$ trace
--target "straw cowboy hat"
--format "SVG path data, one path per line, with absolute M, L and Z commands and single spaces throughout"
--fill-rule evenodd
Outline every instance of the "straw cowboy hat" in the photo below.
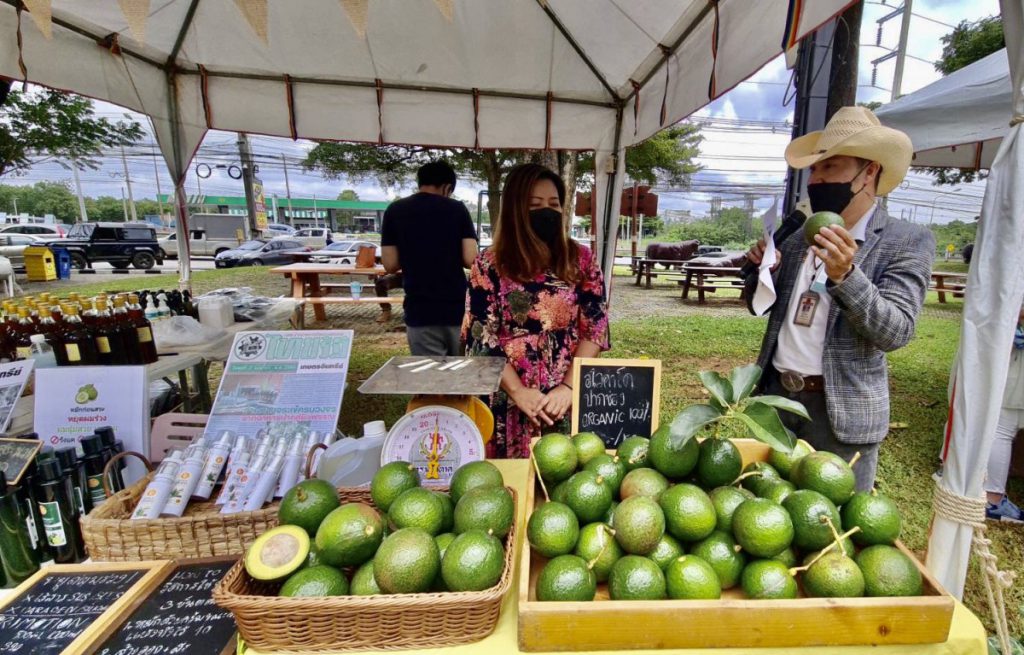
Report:
M 882 168 L 877 187 L 877 195 L 886 195 L 898 186 L 905 177 L 913 156 L 913 148 L 910 138 L 903 132 L 882 126 L 876 116 L 867 108 L 858 106 L 840 108 L 828 122 L 824 130 L 812 132 L 793 140 L 786 148 L 785 155 L 788 164 L 795 169 L 806 168 L 819 161 L 838 155 L 844 155 L 878 162 Z

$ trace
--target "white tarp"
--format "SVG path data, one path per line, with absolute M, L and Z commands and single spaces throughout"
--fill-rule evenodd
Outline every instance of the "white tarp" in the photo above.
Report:
M 884 125 L 903 131 L 909 135 L 915 148 L 914 166 L 943 166 L 978 169 L 990 169 L 1001 141 L 1009 131 L 1008 111 L 1013 102 L 1007 51 L 1003 49 L 948 75 L 921 89 L 879 108 L 875 113 Z
M 945 463 L 939 486 L 954 495 L 974 499 L 984 498 L 983 484 L 1006 379 L 1013 331 L 1024 290 L 1024 167 L 1024 146 L 1020 124 L 1009 128 L 1011 117 L 1024 117 L 1024 10 L 1021 0 L 1001 0 L 1001 6 L 1007 49 L 974 65 L 987 63 L 990 72 L 995 70 L 999 57 L 1008 57 L 1008 77 L 1012 77 L 1012 98 L 1003 96 L 1002 118 L 997 121 L 993 116 L 999 110 L 987 106 L 990 98 L 997 96 L 998 75 L 978 75 L 975 88 L 991 90 L 992 94 L 975 94 L 982 105 L 977 109 L 967 101 L 972 95 L 947 84 L 947 96 L 961 107 L 955 114 L 934 114 L 931 105 L 953 111 L 940 95 L 922 104 L 916 119 L 908 110 L 902 117 L 917 148 L 920 142 L 930 146 L 942 146 L 942 141 L 926 141 L 930 132 L 944 134 L 947 145 L 1002 132 L 1003 136 L 991 166 L 965 297 L 960 343 L 951 378 L 951 410 L 944 453 Z M 959 599 L 963 594 L 973 534 L 972 528 L 937 514 L 933 517 L 926 564 L 946 588 Z M 915 93 L 892 104 L 918 105 Z M 883 117 L 888 112 L 878 111 L 884 123 L 897 125 Z M 935 88 L 939 82 L 921 91 Z M 942 81 L 951 80 L 958 72 Z
M 172 174 L 180 182 L 207 128 L 281 136 L 404 144 L 597 150 L 597 160 L 611 162 L 626 147 L 683 118 L 742 81 L 782 51 L 784 33 L 798 39 L 844 9 L 851 0 L 758 0 L 754 2 L 711 2 L 703 0 L 303 0 L 272 2 L 265 0 L 151 0 L 147 2 L 84 2 L 80 0 L 36 0 L 52 9 L 52 38 L 48 39 L 25 11 L 18 17 L 18 0 L 0 0 L 0 74 L 113 102 L 149 115 Z M 597 206 L 617 217 L 622 166 L 610 165 L 599 177 Z M 142 41 L 136 40 L 122 9 L 148 7 Z M 608 276 L 617 230 L 597 234 Z

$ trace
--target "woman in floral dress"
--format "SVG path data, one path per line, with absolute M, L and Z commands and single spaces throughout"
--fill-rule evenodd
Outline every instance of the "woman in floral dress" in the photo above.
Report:
M 489 457 L 528 457 L 530 439 L 544 432 L 559 431 L 568 433 L 572 394 L 571 366 L 575 357 L 594 357 L 609 348 L 608 325 L 603 277 L 592 252 L 569 238 L 562 213 L 566 186 L 555 173 L 540 165 L 526 163 L 511 170 L 506 179 L 493 245 L 479 255 L 471 270 L 466 313 L 461 333 L 469 355 L 501 356 L 507 358 L 500 389 L 492 398 L 491 407 L 495 417 L 495 436 L 487 448 Z

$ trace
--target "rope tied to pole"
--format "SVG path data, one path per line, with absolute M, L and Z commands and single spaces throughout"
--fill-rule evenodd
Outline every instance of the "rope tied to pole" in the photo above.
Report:
M 1011 587 L 1016 577 L 1016 572 L 1001 570 L 998 565 L 998 558 L 991 551 L 991 541 L 987 536 L 987 526 L 985 522 L 986 499 L 960 496 L 942 487 L 937 480 L 933 500 L 933 513 L 948 520 L 968 526 L 973 529 L 972 550 L 979 560 L 981 568 L 986 597 L 994 622 L 1003 653 L 1011 653 L 1004 591 Z

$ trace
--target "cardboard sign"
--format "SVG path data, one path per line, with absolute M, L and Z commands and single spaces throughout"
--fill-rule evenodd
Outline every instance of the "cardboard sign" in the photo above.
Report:
M 55 565 L 44 568 L 20 585 L 11 597 L 0 606 L 0 653 L 30 653 L 37 655 L 75 654 L 92 652 L 90 645 L 111 623 L 146 595 L 169 569 L 171 562 L 136 562 L 99 564 Z
M 8 429 L 15 406 L 23 391 L 34 365 L 34 361 L 30 359 L 0 364 L 0 432 L 6 433 Z
M 42 447 L 42 442 L 37 440 L 0 438 L 0 469 L 4 474 L 9 485 L 18 485 L 22 476 Z
M 627 437 L 634 435 L 649 437 L 658 426 L 661 366 L 661 360 L 576 358 L 574 362 L 572 385 L 573 389 L 572 432 L 592 432 L 601 436 L 609 448 L 615 448 Z
M 237 556 L 175 561 L 176 567 L 138 607 L 122 623 L 112 630 L 113 634 L 94 650 L 97 655 L 129 655 L 143 652 L 147 655 L 171 655 L 181 653 L 192 655 L 227 655 L 236 651 L 236 625 L 232 614 L 218 607 L 212 600 L 213 587 L 237 561 Z
M 92 434 L 96 427 L 110 426 L 114 429 L 116 437 L 124 442 L 126 450 L 148 454 L 149 428 L 149 402 L 146 370 L 144 366 L 88 367 L 75 367 L 42 368 L 36 371 L 34 417 L 35 430 L 43 442 L 57 449 L 72 445 L 77 447 L 81 438 Z M 145 475 L 145 469 L 132 458 L 129 462 L 125 477 L 128 484 Z

